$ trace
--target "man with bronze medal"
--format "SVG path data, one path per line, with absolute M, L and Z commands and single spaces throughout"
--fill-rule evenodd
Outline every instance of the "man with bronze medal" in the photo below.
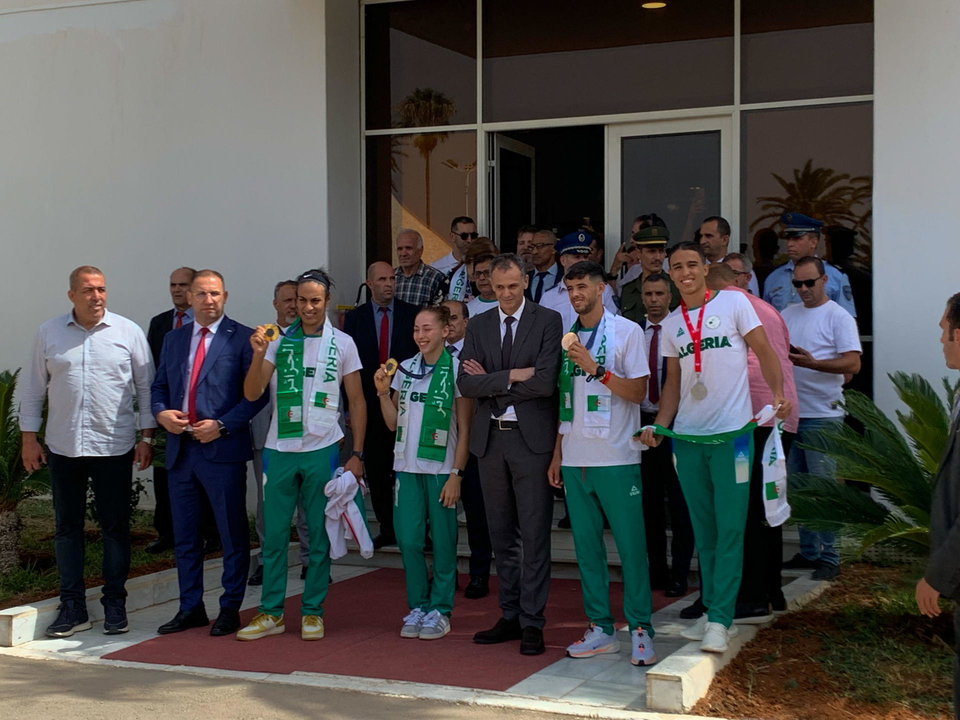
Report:
M 671 278 L 681 292 L 681 306 L 661 322 L 661 354 L 667 358 L 665 382 L 654 426 L 643 428 L 641 442 L 656 447 L 668 433 L 673 438 L 677 472 L 690 513 L 701 570 L 703 603 L 710 609 L 683 637 L 701 640 L 702 651 L 725 652 L 728 638 L 736 633 L 733 618 L 741 575 L 743 544 L 753 447 L 752 442 L 753 417 L 747 370 L 747 347 L 756 352 L 764 378 L 772 391 L 777 416 L 783 418 L 791 407 L 783 397 L 781 366 L 749 301 L 737 293 L 714 293 L 706 288 L 707 265 L 700 245 L 686 242 L 673 247 L 669 260 Z

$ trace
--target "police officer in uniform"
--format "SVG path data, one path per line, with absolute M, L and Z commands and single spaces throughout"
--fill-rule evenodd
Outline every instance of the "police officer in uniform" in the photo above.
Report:
M 798 293 L 792 284 L 793 273 L 796 262 L 804 257 L 815 256 L 820 239 L 820 233 L 824 222 L 796 212 L 787 212 L 780 217 L 784 228 L 781 237 L 786 239 L 788 262 L 774 269 L 765 280 L 763 300 L 773 305 L 779 312 L 789 305 L 801 303 Z M 850 281 L 846 274 L 830 263 L 824 262 L 826 273 L 826 293 L 828 298 L 833 300 L 856 318 L 856 311 Z

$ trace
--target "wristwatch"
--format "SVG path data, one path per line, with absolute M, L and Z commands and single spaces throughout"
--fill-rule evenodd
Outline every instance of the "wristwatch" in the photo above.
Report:
M 598 364 L 597 369 L 593 377 L 597 380 L 602 380 L 605 376 L 607 371 L 603 365 Z
M 225 437 L 230 434 L 225 425 L 221 420 L 216 420 L 219 428 L 219 437 Z
M 462 478 L 463 476 L 463 472 L 461 469 L 457 468 L 453 468 L 450 470 L 450 474 L 455 475 Z
M 139 441 L 145 443 L 151 446 L 156 446 L 156 439 L 153 437 L 146 437 L 142 436 Z
M 352 456 L 356 457 L 362 462 L 365 460 L 363 451 L 358 451 L 356 450 L 352 452 Z

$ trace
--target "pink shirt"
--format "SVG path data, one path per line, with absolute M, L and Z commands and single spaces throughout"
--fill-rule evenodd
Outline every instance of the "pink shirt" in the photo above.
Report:
M 784 398 L 791 403 L 792 410 L 784 422 L 784 431 L 796 433 L 798 428 L 799 410 L 798 398 L 793 375 L 793 365 L 789 358 L 789 333 L 786 325 L 776 308 L 763 300 L 738 287 L 732 285 L 723 289 L 742 293 L 748 298 L 761 323 L 769 342 L 780 362 L 783 379 L 783 388 Z M 748 350 L 748 375 L 753 411 L 755 415 L 766 405 L 773 403 L 773 395 L 763 376 L 757 356 L 752 350 Z

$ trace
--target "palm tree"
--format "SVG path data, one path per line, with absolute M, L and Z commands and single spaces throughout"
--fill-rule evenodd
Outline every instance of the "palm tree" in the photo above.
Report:
M 839 532 L 857 541 L 859 554 L 873 545 L 891 546 L 912 555 L 923 556 L 929 552 L 929 513 L 936 470 L 945 448 L 950 421 L 947 409 L 958 391 L 944 378 L 944 387 L 949 400 L 946 405 L 921 375 L 898 372 L 889 376 L 900 399 L 909 409 L 908 413 L 897 411 L 897 418 L 907 436 L 865 395 L 851 390 L 844 392 L 844 405 L 848 412 L 865 426 L 862 434 L 847 425 L 824 431 L 800 446 L 821 452 L 837 461 L 837 479 L 869 484 L 871 492 L 867 493 L 832 479 L 810 475 L 791 476 L 789 497 L 795 521 L 811 528 Z
M 761 196 L 756 199 L 763 214 L 751 223 L 750 229 L 768 225 L 770 220 L 777 221 L 784 212 L 795 211 L 822 220 L 827 224 L 842 224 L 857 230 L 861 236 L 870 236 L 864 224 L 869 218 L 869 213 L 858 214 L 857 207 L 869 203 L 872 193 L 872 179 L 868 176 L 851 177 L 848 173 L 837 173 L 830 168 L 812 167 L 812 159 L 808 159 L 802 168 L 793 170 L 793 180 L 789 181 L 775 173 L 771 173 L 784 191 L 784 196 Z
M 417 88 L 398 105 L 401 127 L 429 127 L 447 125 L 456 110 L 455 103 L 443 93 L 429 88 Z M 449 133 L 443 132 L 417 133 L 413 139 L 413 143 L 425 161 L 425 224 L 430 228 L 430 156 L 438 145 L 447 139 Z
M 14 396 L 17 380 L 20 370 L 14 372 L 6 371 L 0 372 L 0 574 L 6 573 L 18 567 L 19 563 L 20 535 L 22 527 L 22 522 L 17 510 L 20 501 L 34 493 L 27 483 L 29 476 L 24 467 L 21 458 L 22 442 L 14 402 Z

